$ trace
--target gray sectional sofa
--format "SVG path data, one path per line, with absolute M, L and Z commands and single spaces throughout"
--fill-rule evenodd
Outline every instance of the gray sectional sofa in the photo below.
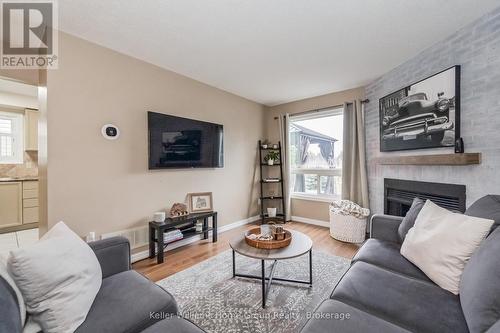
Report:
M 175 299 L 166 291 L 142 275 L 131 269 L 130 260 L 130 247 L 127 239 L 120 237 L 116 237 L 94 242 L 89 244 L 94 251 L 101 265 L 103 278 L 101 288 L 96 297 L 84 323 L 77 328 L 76 332 L 81 333 L 108 333 L 123 332 L 130 333 L 139 332 L 154 333 L 161 332 L 198 333 L 203 331 L 192 323 L 186 320 L 176 316 L 178 309 Z M 13 333 L 22 332 L 21 322 L 17 300 L 14 292 L 4 279 L 0 278 L 0 333 Z
M 349 332 L 355 333 L 366 332 L 419 332 L 460 333 L 464 332 L 479 333 L 500 333 L 500 228 L 496 228 L 500 222 L 500 196 L 489 195 L 477 200 L 464 214 L 496 220 L 489 235 L 467 264 L 461 278 L 459 296 L 455 295 L 437 286 L 419 269 L 399 254 L 402 241 L 398 235 L 398 228 L 403 218 L 384 215 L 376 215 L 372 217 L 370 239 L 364 244 L 353 259 L 351 266 L 335 288 L 329 299 L 323 301 L 301 331 L 304 333 Z

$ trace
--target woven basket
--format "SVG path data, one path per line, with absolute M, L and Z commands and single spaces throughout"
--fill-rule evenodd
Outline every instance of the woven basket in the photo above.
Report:
M 357 218 L 353 216 L 349 215 L 344 215 L 330 212 L 330 235 L 334 238 L 341 241 L 352 243 L 362 243 L 365 239 L 366 234 L 366 230 L 367 218 Z

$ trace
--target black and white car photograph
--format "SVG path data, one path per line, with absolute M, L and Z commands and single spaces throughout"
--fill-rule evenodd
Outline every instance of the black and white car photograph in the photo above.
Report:
M 459 89 L 460 67 L 454 66 L 416 83 L 401 89 L 380 99 L 380 148 L 382 152 L 414 149 L 448 147 L 453 147 L 459 134 Z

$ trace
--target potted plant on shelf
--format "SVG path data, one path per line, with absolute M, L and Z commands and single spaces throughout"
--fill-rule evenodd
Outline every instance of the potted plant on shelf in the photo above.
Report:
M 275 162 L 279 161 L 279 153 L 276 151 L 271 151 L 265 156 L 264 161 L 268 163 L 268 165 L 274 165 L 274 161 Z

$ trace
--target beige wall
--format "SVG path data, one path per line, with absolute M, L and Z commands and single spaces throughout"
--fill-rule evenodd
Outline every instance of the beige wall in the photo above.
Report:
M 312 201 L 312 200 L 292 198 L 291 204 L 291 208 L 292 216 L 302 217 L 305 218 L 322 221 L 329 221 L 329 216 L 328 207 L 329 203 L 320 201 Z
M 341 105 L 345 102 L 357 99 L 363 99 L 365 94 L 364 87 L 352 89 L 343 91 L 301 100 L 266 108 L 266 135 L 269 140 L 275 143 L 279 138 L 279 130 L 277 117 L 287 113 L 291 114 L 334 106 Z M 329 203 L 292 198 L 291 212 L 293 216 L 301 217 L 325 221 L 329 221 L 328 204 Z
M 258 214 L 255 175 L 256 141 L 264 137 L 264 111 L 261 105 L 160 68 L 66 34 L 59 34 L 59 69 L 49 71 L 47 79 L 48 99 L 48 220 L 49 227 L 61 219 L 82 236 L 94 230 L 99 234 L 144 225 L 155 211 L 167 209 L 175 202 L 183 202 L 187 192 L 213 191 L 215 208 L 219 213 L 220 226 Z M 148 171 L 147 114 L 148 110 L 224 124 L 224 168 L 212 169 Z M 107 141 L 100 135 L 101 126 L 111 122 L 121 129 L 121 137 L 115 141 Z

